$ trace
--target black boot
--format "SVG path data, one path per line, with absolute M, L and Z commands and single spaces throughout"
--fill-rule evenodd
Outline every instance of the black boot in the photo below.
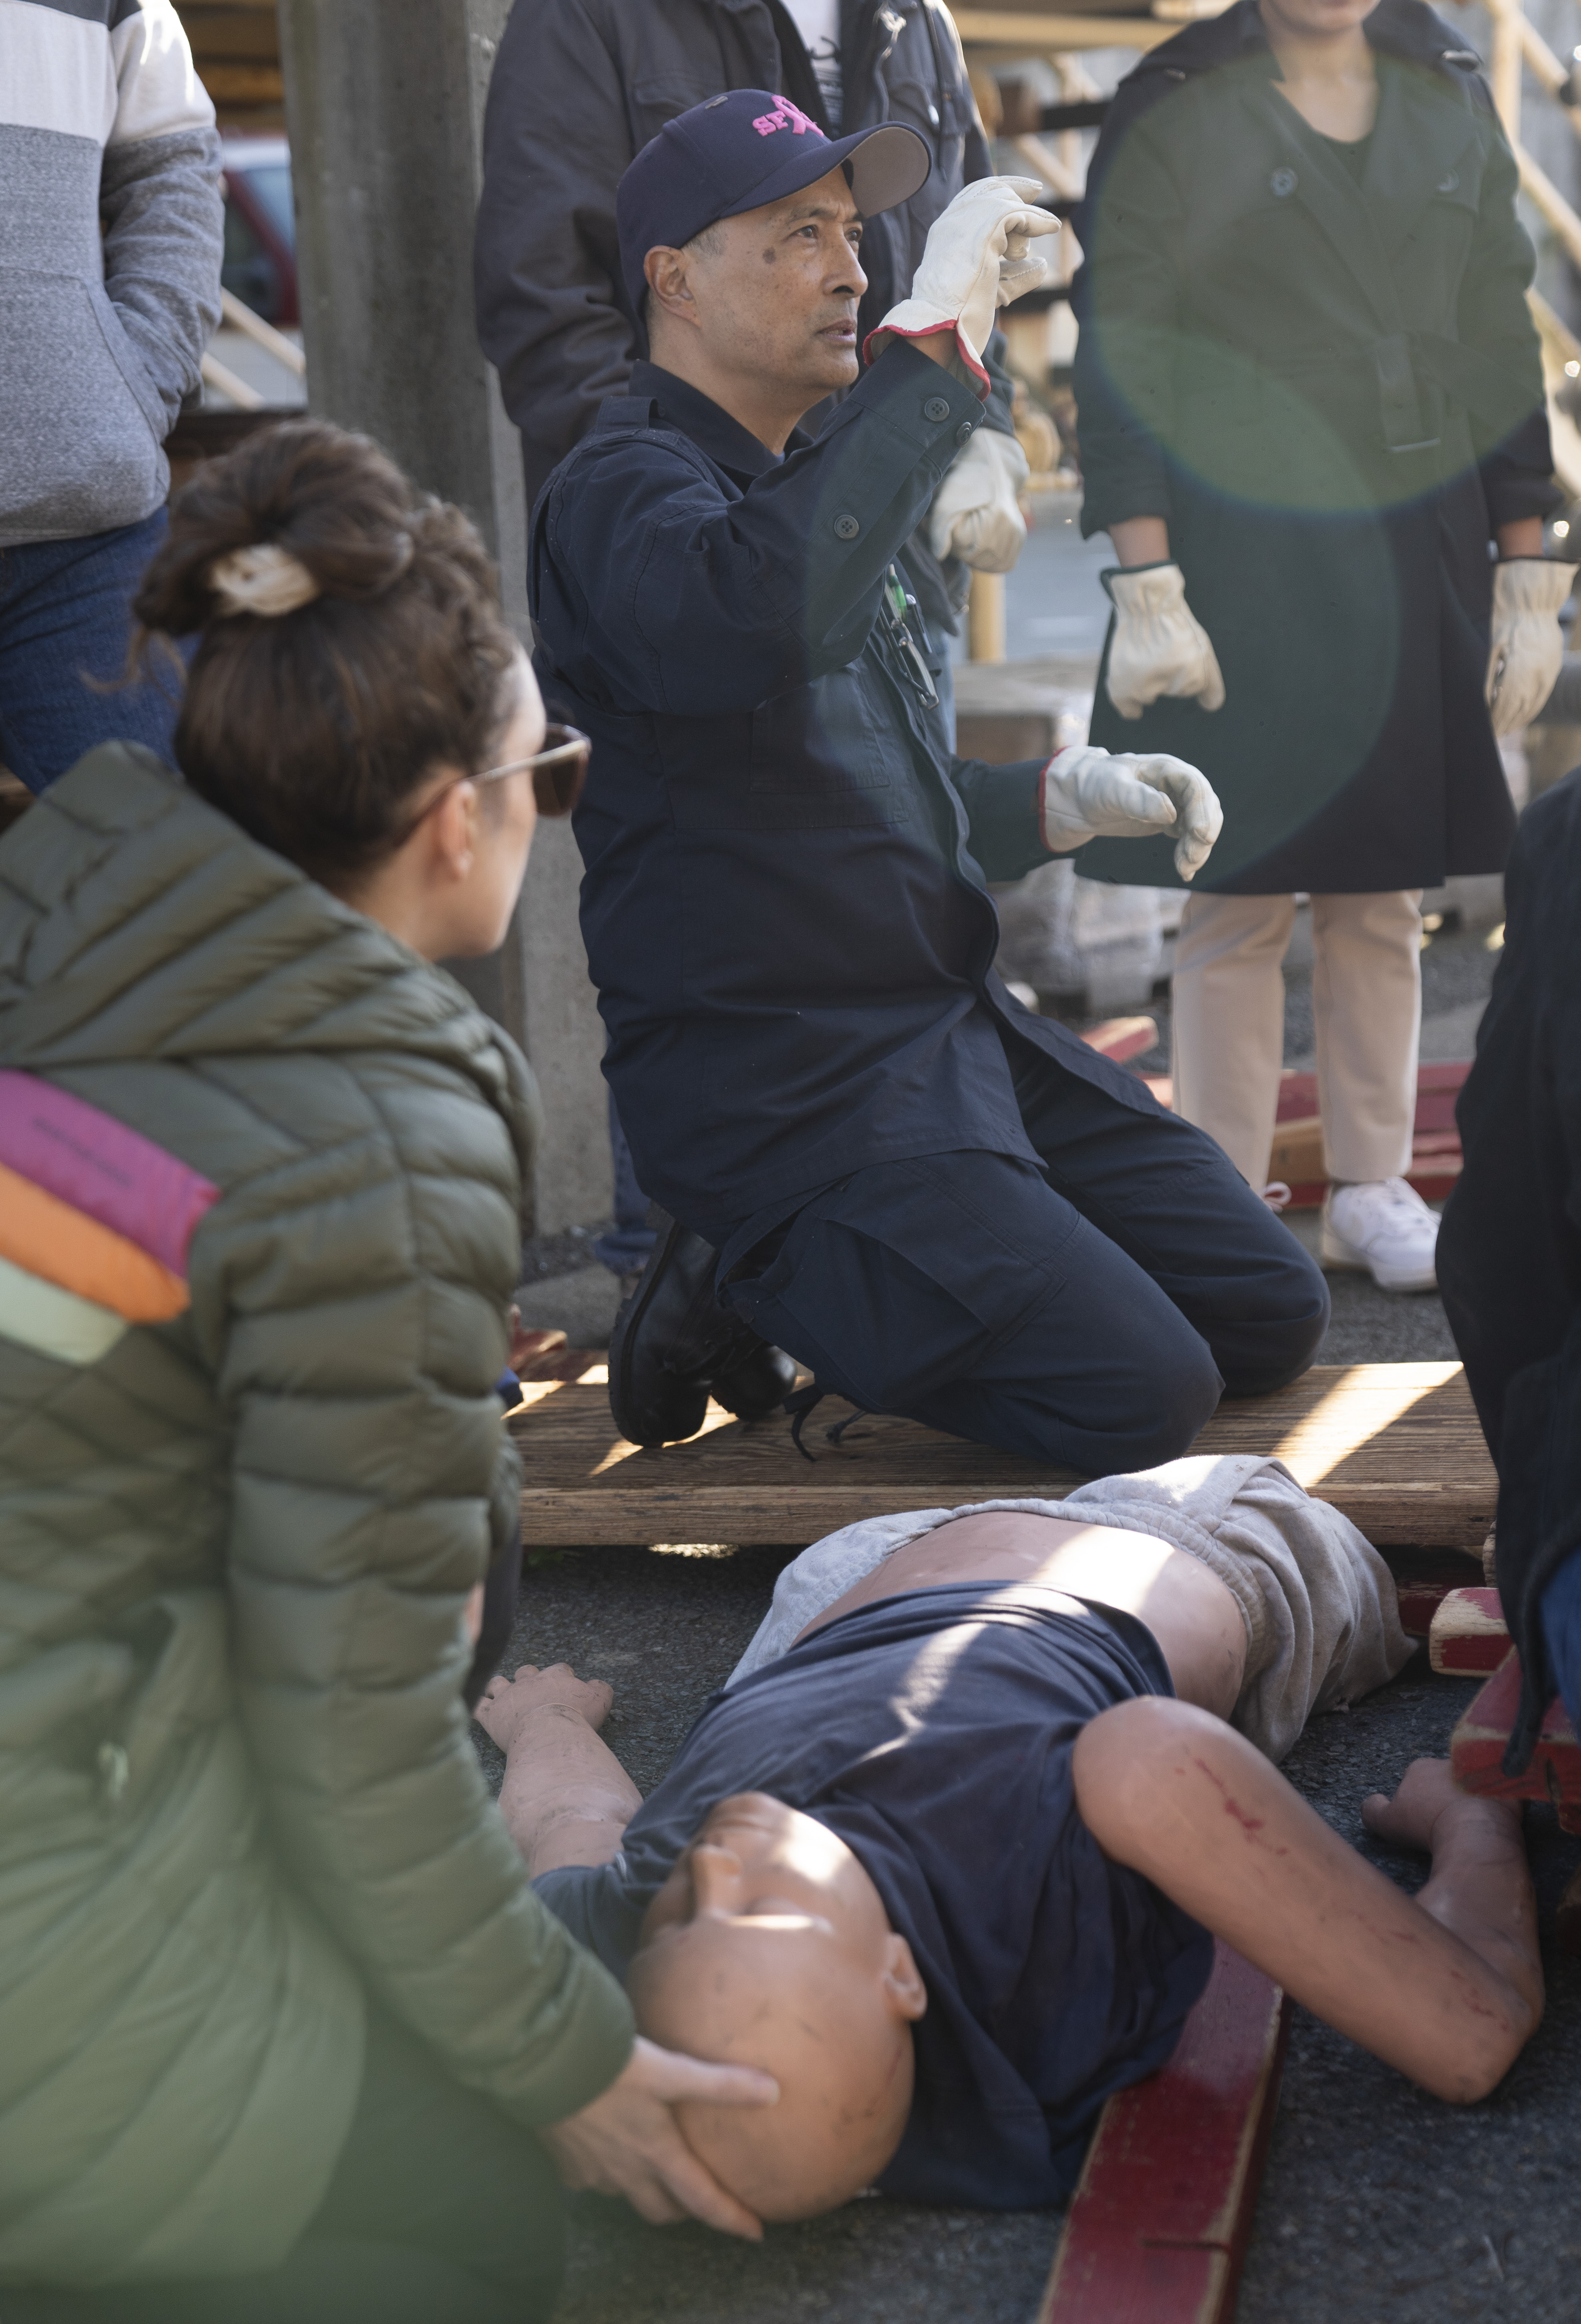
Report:
M 795 1364 L 722 1306 L 714 1291 L 717 1251 L 654 1204 L 649 1216 L 658 1231 L 656 1243 L 637 1286 L 617 1314 L 609 1350 L 609 1390 L 612 1413 L 620 1434 L 631 1443 L 653 1446 L 689 1438 L 701 1427 L 710 1394 L 739 1418 L 761 1418 L 774 1407 L 795 1384 Z

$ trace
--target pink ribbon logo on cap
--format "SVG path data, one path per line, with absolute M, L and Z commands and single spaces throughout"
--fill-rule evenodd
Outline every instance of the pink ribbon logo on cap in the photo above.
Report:
M 775 111 L 754 118 L 752 124 L 760 135 L 767 136 L 785 128 L 790 128 L 797 136 L 810 133 L 816 137 L 822 138 L 823 134 L 815 123 L 789 100 L 781 97 L 777 101 Z

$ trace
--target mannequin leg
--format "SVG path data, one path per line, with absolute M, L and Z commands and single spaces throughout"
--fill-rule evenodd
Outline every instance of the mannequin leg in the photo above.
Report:
M 1282 964 L 1293 926 L 1295 904 L 1290 895 L 1223 896 L 1193 893 L 1187 900 L 1179 933 L 1172 991 L 1174 1111 L 1214 1138 L 1254 1190 L 1260 1193 L 1267 1180 L 1283 1052 L 1284 992 Z
M 1318 1091 L 1327 1173 L 1336 1183 L 1364 1184 L 1403 1175 L 1410 1163 L 1420 1019 L 1420 890 L 1312 897 L 1315 964 L 1313 991 Z

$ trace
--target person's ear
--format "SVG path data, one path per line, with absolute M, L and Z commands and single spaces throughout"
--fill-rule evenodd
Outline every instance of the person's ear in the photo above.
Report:
M 430 863 L 447 881 L 458 884 L 466 880 L 472 868 L 477 846 L 480 802 L 476 785 L 462 781 L 444 793 L 421 827 L 427 832 Z
M 883 1985 L 891 2006 L 895 2015 L 914 2022 L 925 2014 L 928 2005 L 927 1991 L 906 1939 L 892 1932 L 886 1941 Z
M 699 321 L 693 292 L 689 283 L 685 255 L 680 249 L 658 245 L 647 253 L 644 262 L 644 272 L 650 293 L 651 302 L 676 319 L 696 326 Z

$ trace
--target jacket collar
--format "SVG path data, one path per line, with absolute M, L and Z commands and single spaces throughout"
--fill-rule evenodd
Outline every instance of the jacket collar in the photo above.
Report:
M 686 382 L 652 363 L 642 360 L 633 366 L 625 399 L 651 403 L 656 409 L 657 423 L 684 434 L 744 489 L 756 477 L 778 467 L 781 461 L 718 404 Z M 798 429 L 788 441 L 787 451 L 799 448 L 809 440 Z
M 1475 124 L 1463 97 L 1410 64 L 1395 63 L 1381 71 L 1379 111 L 1361 184 L 1280 94 L 1273 74 L 1257 71 L 1244 93 L 1249 107 L 1271 134 L 1282 162 L 1294 177 L 1296 196 L 1321 227 L 1368 300 L 1384 332 L 1400 329 L 1400 297 L 1391 263 L 1422 210 L 1437 193 L 1455 190 L 1466 149 L 1475 139 Z
M 1187 72 L 1212 70 L 1238 60 L 1264 59 L 1270 78 L 1274 70 L 1273 59 L 1256 0 L 1234 0 L 1234 5 L 1216 17 L 1199 20 L 1148 53 L 1130 78 L 1134 80 L 1160 74 L 1178 79 Z M 1463 37 L 1421 0 L 1382 0 L 1362 26 L 1367 41 L 1378 52 L 1436 70 L 1452 85 L 1461 85 L 1479 61 Z

